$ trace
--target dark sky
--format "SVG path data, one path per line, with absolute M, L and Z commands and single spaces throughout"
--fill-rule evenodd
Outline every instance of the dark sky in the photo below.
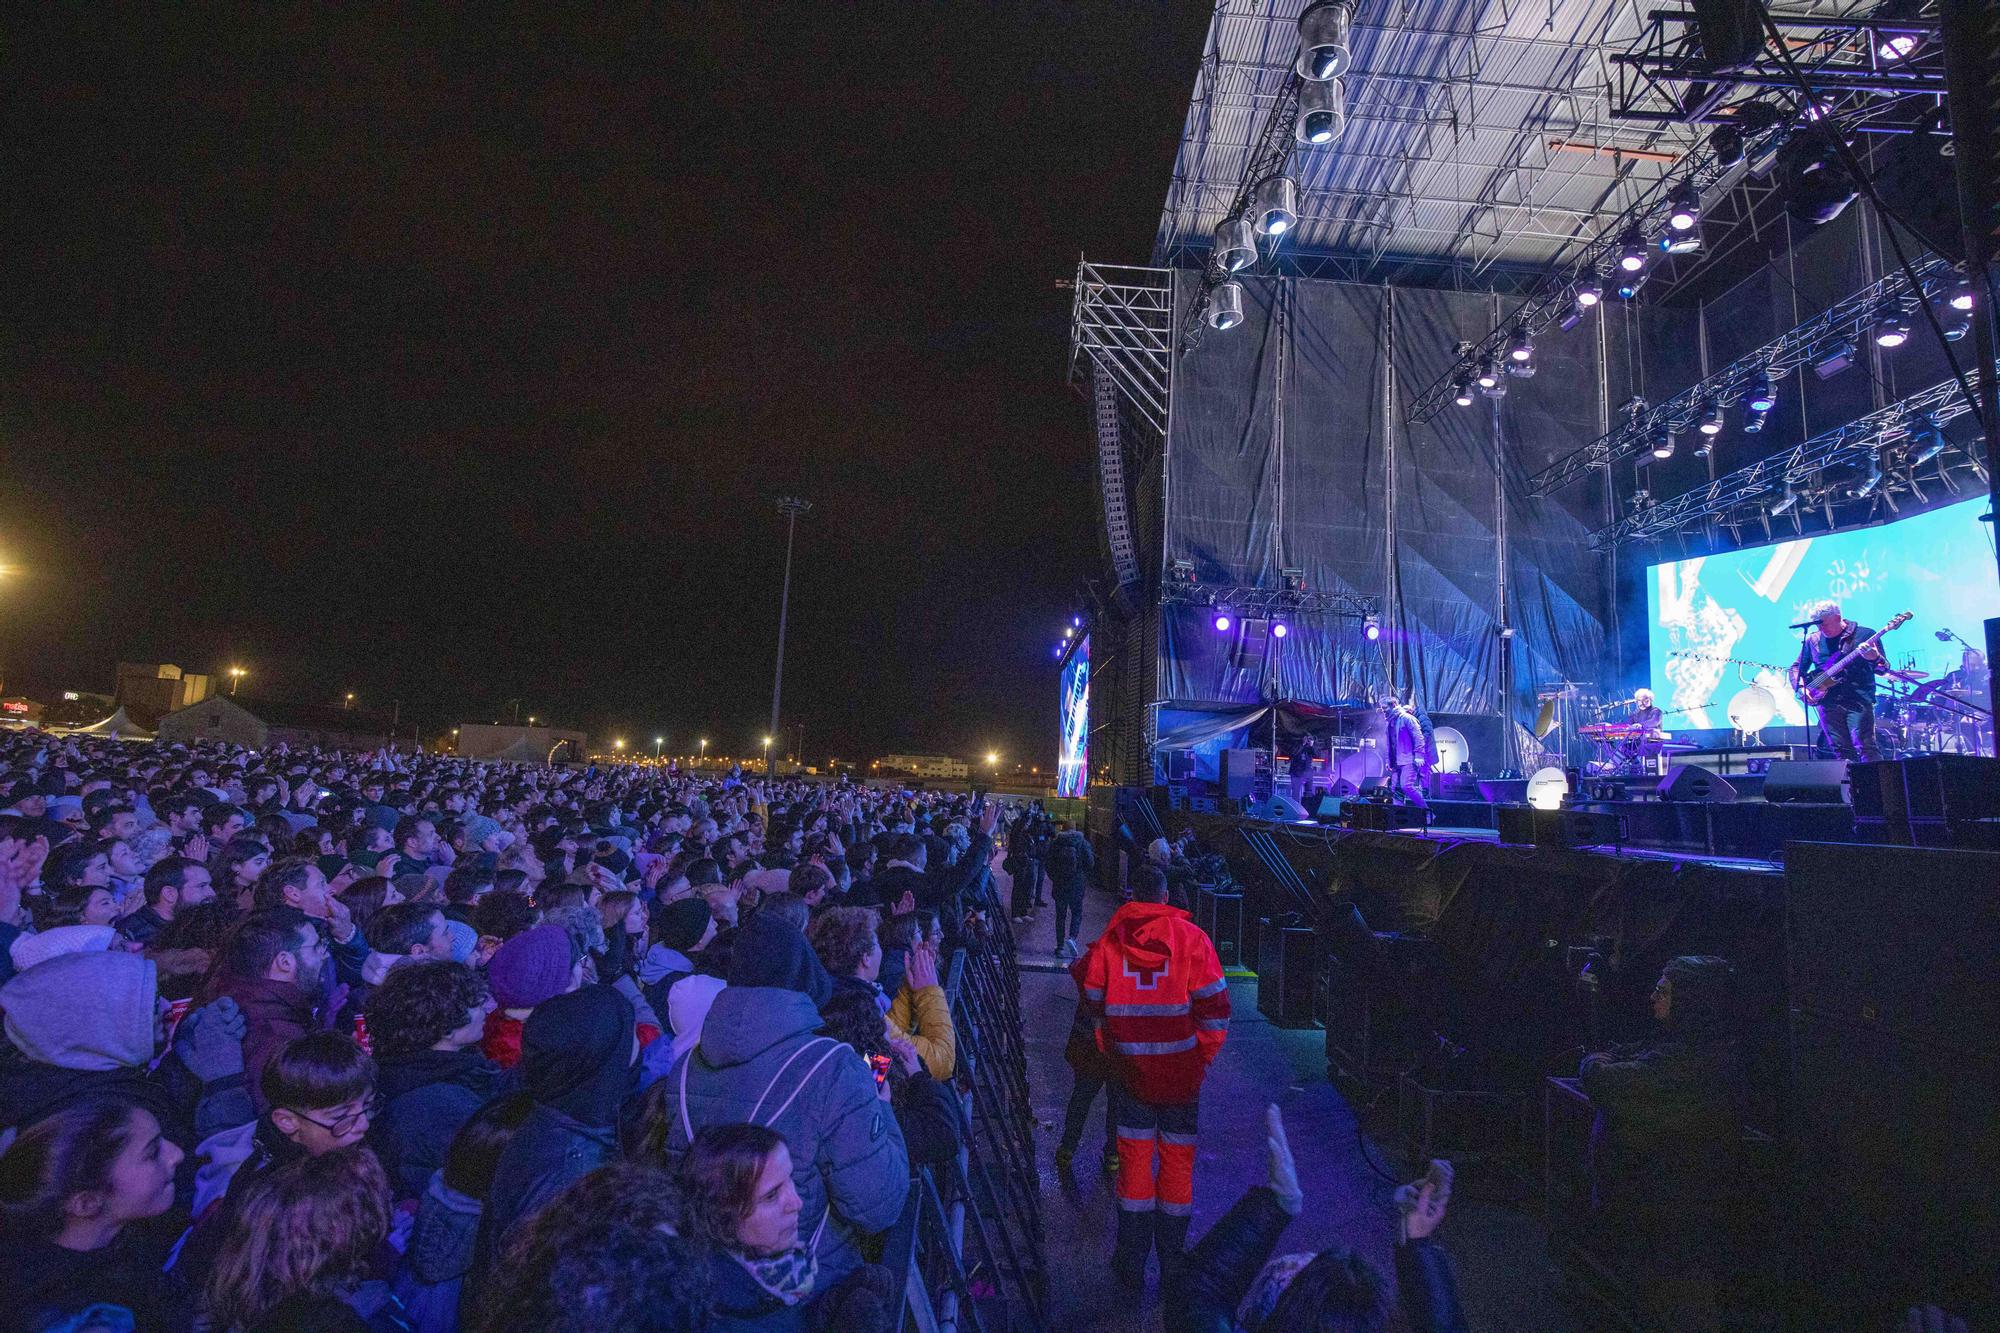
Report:
M 1048 645 L 1097 561 L 1088 411 L 1063 382 L 1068 292 L 1076 256 L 1146 261 L 1210 7 L 1118 4 L 731 6 L 607 17 L 560 5 L 553 16 L 330 14 L 314 7 L 15 7 L 4 22 L 14 71 L 3 152 L 9 204 L 0 273 L 0 558 L 26 569 L 0 585 L 0 653 L 11 689 L 109 688 L 116 659 L 250 668 L 252 693 L 323 702 L 348 689 L 432 724 L 522 710 L 635 737 L 710 733 L 717 749 L 755 744 L 768 708 L 783 530 L 772 499 L 795 490 L 819 506 L 800 529 L 785 710 L 818 758 L 917 745 L 1051 757 L 1056 689 Z

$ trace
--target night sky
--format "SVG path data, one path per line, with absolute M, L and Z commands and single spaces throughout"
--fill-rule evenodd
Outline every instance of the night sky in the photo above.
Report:
M 1069 292 L 1076 257 L 1146 261 L 1211 8 L 1126 3 L 739 8 L 603 17 L 569 5 L 550 15 L 331 14 L 309 7 L 14 7 L 3 24 L 14 73 L 3 149 L 10 202 L 0 274 L 0 559 L 24 570 L 0 583 L 0 649 L 9 691 L 110 690 L 117 659 L 250 669 L 243 694 L 329 702 L 346 690 L 432 726 L 521 712 L 636 739 L 709 734 L 714 750 L 754 746 L 768 711 L 782 545 L 775 496 L 797 491 L 818 505 L 800 529 L 784 709 L 814 760 L 919 746 L 1051 761 L 1056 687 L 1048 646 L 1098 564 L 1089 411 L 1064 381 Z

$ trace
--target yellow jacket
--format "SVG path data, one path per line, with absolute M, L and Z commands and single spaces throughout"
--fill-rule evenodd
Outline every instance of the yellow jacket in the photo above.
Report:
M 955 1030 L 947 1000 L 941 987 L 933 985 L 914 991 L 905 984 L 894 998 L 887 1014 L 889 1036 L 912 1041 L 930 1075 L 941 1082 L 951 1079 L 956 1071 Z

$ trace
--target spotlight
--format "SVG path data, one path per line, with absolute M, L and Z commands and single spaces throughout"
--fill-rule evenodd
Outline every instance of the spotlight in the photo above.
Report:
M 1784 487 L 1784 496 L 1770 510 L 1770 514 L 1774 517 L 1781 516 L 1795 507 L 1801 498 L 1788 479 Z
M 1819 127 L 1795 135 L 1778 154 L 1778 165 L 1789 212 L 1797 219 L 1811 226 L 1822 226 L 1836 219 L 1857 196 L 1858 186 L 1839 154 L 1831 129 Z
M 1576 304 L 1587 309 L 1598 305 L 1601 301 L 1604 293 L 1603 284 L 1595 274 L 1591 274 L 1578 283 L 1575 294 Z
M 1352 10 L 1348 0 L 1323 0 L 1307 8 L 1298 21 L 1299 50 L 1296 68 L 1301 78 L 1310 81 L 1326 81 L 1339 75 L 1353 65 L 1350 41 Z
M 1975 309 L 1975 298 L 1973 286 L 1968 281 L 1960 284 L 1952 291 L 1947 302 L 1953 311 L 1968 313 Z
M 1365 640 L 1372 643 L 1378 641 L 1381 635 L 1381 625 L 1377 616 L 1370 614 L 1364 618 L 1364 624 L 1363 631 Z
M 1676 441 L 1671 429 L 1662 425 L 1654 430 L 1651 446 L 1652 457 L 1657 460 L 1666 460 L 1673 458 L 1676 448 Z
M 1643 236 L 1637 227 L 1629 227 L 1621 239 L 1618 264 L 1622 271 L 1629 274 L 1636 274 L 1644 269 L 1647 261 L 1647 248 Z
M 1676 255 L 1696 253 L 1703 249 L 1703 240 L 1698 232 L 1688 231 L 1686 232 L 1669 232 L 1662 235 L 1657 242 L 1657 247 L 1663 254 Z
M 1281 235 L 1297 222 L 1297 187 L 1292 178 L 1281 174 L 1267 178 L 1257 186 L 1253 197 L 1252 214 L 1256 232 L 1266 235 Z
M 1762 433 L 1765 428 L 1768 412 L 1756 410 L 1747 411 L 1742 427 L 1743 433 L 1752 435 Z
M 1288 627 L 1282 620 L 1274 620 L 1271 627 L 1271 636 L 1278 639 L 1284 639 L 1289 632 Z
M 1711 143 L 1716 153 L 1718 163 L 1724 167 L 1732 167 L 1743 160 L 1743 133 L 1737 126 L 1725 124 L 1717 126 L 1711 135 Z
M 1886 33 L 1877 48 L 1877 55 L 1885 61 L 1899 61 L 1906 58 L 1921 45 L 1920 37 L 1912 33 Z
M 1864 479 L 1850 491 L 1851 498 L 1866 499 L 1872 496 L 1881 486 L 1883 479 L 1879 449 L 1871 452 L 1868 472 Z
M 1232 280 L 1219 284 L 1212 294 L 1206 318 L 1210 326 L 1219 331 L 1231 329 L 1242 322 L 1244 315 L 1244 292 L 1240 283 Z
M 1454 380 L 1455 391 L 1454 402 L 1461 407 L 1470 407 L 1474 401 L 1470 374 L 1462 372 Z
M 1907 59 L 1923 44 L 1922 28 L 1901 29 L 1884 27 L 1876 30 L 1876 55 L 1884 63 L 1896 63 Z M 1922 6 L 1922 0 L 1889 0 L 1877 8 L 1872 16 L 1879 20 L 1903 20 L 1914 18 Z
M 1872 336 L 1877 346 L 1890 349 L 1899 348 L 1907 342 L 1911 331 L 1908 316 L 1899 302 L 1885 302 L 1878 311 L 1872 331 Z
M 1745 398 L 1746 405 L 1751 412 L 1764 413 L 1769 411 L 1777 404 L 1772 381 L 1768 371 L 1761 371 L 1753 381 L 1750 389 Z
M 1813 362 L 1815 374 L 1823 380 L 1832 378 L 1852 365 L 1857 351 L 1855 344 L 1849 340 L 1844 340 L 1818 357 Z
M 1616 293 L 1620 300 L 1628 302 L 1634 300 L 1643 284 L 1643 276 L 1629 274 L 1620 278 L 1616 288 Z
M 1932 461 L 1949 446 L 1930 414 L 1919 414 L 1912 417 L 1906 425 L 1909 439 L 1909 463 L 1912 468 Z
M 1254 264 L 1257 260 L 1256 231 L 1248 220 L 1240 217 L 1226 220 L 1217 227 L 1215 245 L 1219 265 L 1226 272 L 1238 272 Z
M 1072 619 L 1072 627 L 1081 629 L 1083 625 L 1083 618 L 1080 616 L 1074 616 Z
M 1508 357 L 1516 363 L 1526 363 L 1532 359 L 1534 348 L 1530 331 L 1526 323 L 1519 323 L 1514 328 L 1508 347 Z
M 1675 232 L 1687 232 L 1692 230 L 1699 220 L 1700 210 L 1698 193 L 1692 181 L 1684 180 L 1671 191 L 1669 198 L 1670 210 L 1668 220 L 1669 227 Z
M 1483 358 L 1479 363 L 1476 381 L 1479 388 L 1483 390 L 1489 390 L 1495 387 L 1499 382 L 1499 370 L 1492 357 Z
M 1706 459 L 1711 455 L 1713 445 L 1712 437 L 1702 436 L 1696 442 L 1692 452 L 1695 458 Z
M 1300 87 L 1298 116 L 1295 125 L 1295 138 L 1300 144 L 1321 145 L 1331 143 L 1343 133 L 1345 124 L 1344 93 L 1341 81 L 1335 78 L 1320 82 L 1305 82 Z
M 1226 633 L 1232 628 L 1233 620 L 1229 612 L 1225 609 L 1217 612 L 1213 619 L 1213 628 L 1220 633 Z
M 1712 437 L 1721 433 L 1724 425 L 1724 414 L 1722 406 L 1714 400 L 1710 400 L 1704 408 L 1698 429 L 1702 435 Z
M 1064 632 L 1064 636 L 1065 640 L 1071 639 L 1075 636 L 1075 631 L 1074 627 L 1065 627 Z

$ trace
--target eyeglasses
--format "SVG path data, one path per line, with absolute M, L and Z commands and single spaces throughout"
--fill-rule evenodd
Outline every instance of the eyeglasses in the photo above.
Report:
M 335 1137 L 343 1137 L 351 1132 L 364 1121 L 369 1121 L 379 1114 L 384 1103 L 382 1096 L 378 1093 L 369 1096 L 360 1109 L 342 1116 L 330 1123 L 319 1120 L 302 1112 L 294 1111 L 294 1115 L 320 1128 Z

